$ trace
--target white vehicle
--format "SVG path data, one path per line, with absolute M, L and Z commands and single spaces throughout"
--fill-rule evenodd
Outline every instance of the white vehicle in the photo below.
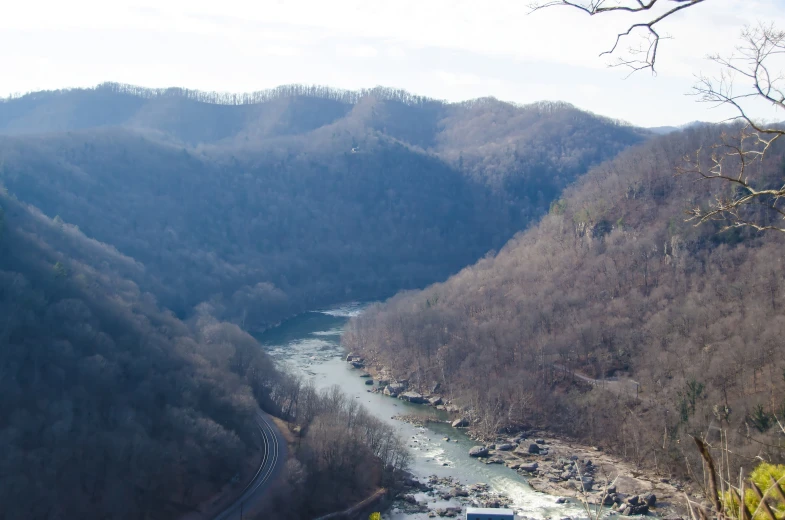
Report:
M 514 511 L 510 509 L 492 508 L 467 508 L 466 516 L 466 520 L 515 520 L 515 516 Z

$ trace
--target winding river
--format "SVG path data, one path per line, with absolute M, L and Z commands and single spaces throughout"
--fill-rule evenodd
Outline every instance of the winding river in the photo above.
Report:
M 362 304 L 348 304 L 343 306 L 301 314 L 264 333 L 258 338 L 268 352 L 279 365 L 312 380 L 319 389 L 337 385 L 348 395 L 358 399 L 377 417 L 395 426 L 403 438 L 407 439 L 413 456 L 412 471 L 421 480 L 429 475 L 450 476 L 459 480 L 462 484 L 487 483 L 494 490 L 505 494 L 513 500 L 513 507 L 521 517 L 541 519 L 547 518 L 582 517 L 587 516 L 577 504 L 560 505 L 556 503 L 556 497 L 537 492 L 528 486 L 525 479 L 505 466 L 493 464 L 487 465 L 469 457 L 467 452 L 475 443 L 462 433 L 446 424 L 432 423 L 426 428 L 392 419 L 394 415 L 409 414 L 432 416 L 442 413 L 430 407 L 414 405 L 379 394 L 368 392 L 363 379 L 359 377 L 360 371 L 352 369 L 344 360 L 346 354 L 340 345 L 340 336 L 348 319 L 362 312 Z M 425 520 L 428 514 L 408 514 L 393 510 L 383 517 L 390 520 Z M 444 441 L 444 437 L 450 437 L 451 441 Z

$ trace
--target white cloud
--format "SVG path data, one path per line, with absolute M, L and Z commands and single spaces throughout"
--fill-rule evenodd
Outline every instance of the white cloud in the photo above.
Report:
M 730 52 L 744 23 L 755 23 L 759 14 L 785 28 L 785 3 L 778 0 L 714 0 L 688 10 L 662 27 L 662 32 L 674 37 L 661 43 L 658 78 L 643 75 L 624 81 L 625 71 L 605 68 L 609 59 L 597 56 L 612 44 L 615 34 L 631 21 L 625 16 L 589 17 L 570 9 L 551 9 L 529 15 L 525 0 L 331 0 L 221 0 L 73 0 L 69 1 L 43 0 L 26 2 L 6 2 L 0 22 L 0 68 L 3 72 L 0 95 L 21 91 L 91 84 L 106 80 L 119 80 L 150 86 L 175 85 L 229 91 L 253 90 L 291 82 L 334 84 L 345 89 L 385 84 L 448 100 L 488 95 L 521 102 L 557 97 L 592 110 L 641 123 L 663 124 L 715 116 L 685 96 L 697 71 L 712 71 L 704 56 L 711 52 Z
M 342 44 L 336 45 L 336 51 L 337 55 L 358 58 L 374 58 L 379 54 L 376 48 L 369 45 L 361 44 L 350 45 Z

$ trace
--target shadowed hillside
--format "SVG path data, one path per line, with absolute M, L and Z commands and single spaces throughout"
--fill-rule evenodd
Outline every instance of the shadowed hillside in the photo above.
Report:
M 108 83 L 94 89 L 36 93 L 0 102 L 0 175 L 0 182 L 16 197 L 108 244 L 145 267 L 135 281 L 182 317 L 202 302 L 216 315 L 247 327 L 262 327 L 306 308 L 347 300 L 377 298 L 442 279 L 498 247 L 542 213 L 566 185 L 596 163 L 643 139 L 643 132 L 556 102 L 520 107 L 490 99 L 452 105 L 388 89 L 353 92 L 294 86 L 239 97 L 174 89 L 155 91 Z
M 0 316 L 0 441 L 0 500 L 5 518 L 148 518 L 152 515 L 176 516 L 215 493 L 241 468 L 244 460 L 258 449 L 252 434 L 256 397 L 264 405 L 278 376 L 255 340 L 235 327 L 203 313 L 186 324 L 157 306 L 154 297 L 123 276 L 141 277 L 141 265 L 110 247 L 86 238 L 73 227 L 51 220 L 6 195 L 0 195 Z

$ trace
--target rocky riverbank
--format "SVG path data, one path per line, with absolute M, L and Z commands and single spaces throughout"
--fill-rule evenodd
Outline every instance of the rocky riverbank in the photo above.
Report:
M 550 436 L 545 432 L 523 431 L 513 435 L 500 436 L 491 442 L 478 440 L 472 435 L 470 415 L 441 395 L 439 385 L 435 384 L 429 393 L 421 393 L 410 388 L 408 381 L 393 379 L 387 369 L 367 365 L 362 358 L 349 353 L 345 360 L 361 371 L 369 383 L 369 391 L 379 393 L 415 404 L 427 405 L 453 414 L 450 424 L 479 441 L 466 455 L 486 464 L 503 464 L 525 477 L 532 489 L 558 497 L 565 502 L 582 502 L 591 507 L 604 506 L 610 514 L 629 515 L 645 515 L 651 513 L 668 518 L 677 518 L 685 512 L 683 484 L 673 479 L 661 478 L 644 472 L 619 457 L 606 453 L 597 448 Z M 401 415 L 396 418 L 422 427 L 435 420 L 415 415 Z
M 545 437 L 536 432 L 522 432 L 514 436 L 498 439 L 496 443 L 479 444 L 471 449 L 467 454 L 485 464 L 504 464 L 527 478 L 528 482 L 535 490 L 565 498 L 569 498 L 595 506 L 601 505 L 608 508 L 610 514 L 631 515 L 644 515 L 651 512 L 664 517 L 678 517 L 683 511 L 684 485 L 674 480 L 647 475 L 619 458 L 606 453 L 594 447 L 584 446 L 559 439 Z
M 404 483 L 404 489 L 398 496 L 393 504 L 393 512 L 405 512 L 410 514 L 421 513 L 426 514 L 430 518 L 442 517 L 453 518 L 457 517 L 462 518 L 467 507 L 490 507 L 494 508 L 507 507 L 511 502 L 509 498 L 501 494 L 491 491 L 488 485 L 481 483 L 470 485 L 462 485 L 455 478 L 432 475 L 422 482 L 410 476 Z

